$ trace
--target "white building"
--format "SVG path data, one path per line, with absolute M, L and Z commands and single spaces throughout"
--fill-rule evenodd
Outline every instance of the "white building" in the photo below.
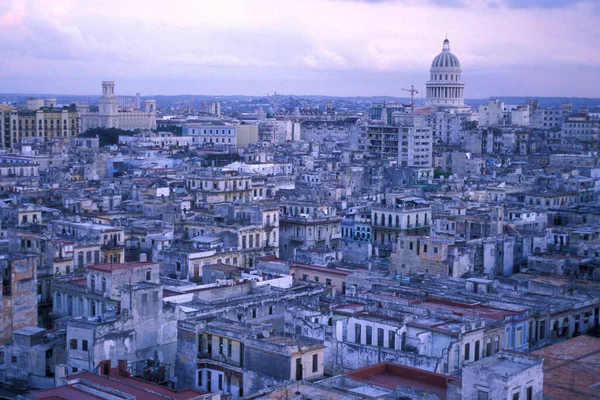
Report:
M 247 147 L 249 144 L 258 142 L 258 125 L 254 124 L 235 124 L 219 122 L 207 123 L 189 123 L 184 125 L 182 130 L 183 136 L 192 136 L 194 144 L 202 146 L 210 146 L 219 145 L 224 146 Z
M 478 122 L 478 126 L 482 127 L 493 126 L 500 126 L 503 120 L 504 110 L 504 104 L 497 99 L 489 99 L 488 104 L 479 105 Z
M 426 105 L 432 107 L 465 107 L 464 100 L 464 84 L 461 80 L 461 70 L 458 58 L 450 51 L 449 40 L 445 39 L 443 43 L 443 47 L 442 52 L 435 57 L 432 63 L 430 71 L 430 79 L 426 84 Z
M 130 108 L 124 109 L 119 109 L 119 99 L 114 92 L 114 81 L 102 81 L 102 95 L 99 101 L 99 112 L 90 112 L 88 105 L 79 105 L 78 108 L 80 112 L 81 122 L 81 132 L 94 128 L 116 128 L 124 130 L 151 130 L 156 129 L 156 104 L 155 100 L 144 100 L 144 110 L 138 110 Z
M 401 114 L 394 117 L 395 121 L 399 124 L 398 143 L 398 166 L 421 167 L 432 167 L 432 137 L 431 130 L 427 125 L 426 116 L 418 114 Z

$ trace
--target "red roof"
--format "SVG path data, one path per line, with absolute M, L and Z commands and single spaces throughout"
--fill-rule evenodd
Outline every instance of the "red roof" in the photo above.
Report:
M 413 304 L 420 304 L 426 307 L 430 307 L 447 310 L 452 312 L 456 315 L 471 315 L 498 320 L 503 320 L 508 316 L 521 314 L 527 310 L 524 309 L 515 311 L 487 306 L 484 306 L 478 303 L 472 304 L 461 303 L 448 300 L 431 297 L 420 301 L 413 302 Z
M 113 263 L 97 264 L 89 266 L 88 269 L 93 270 L 104 272 L 109 272 L 117 270 L 147 266 L 155 265 L 155 262 L 131 262 L 127 263 Z
M 86 371 L 72 375 L 67 378 L 71 382 L 66 386 L 34 392 L 29 395 L 35 398 L 48 400 L 53 399 L 84 399 L 82 400 L 104 398 L 88 394 L 73 386 L 75 384 L 74 380 L 79 380 L 76 384 L 85 386 L 85 380 L 100 385 L 95 389 L 101 391 L 101 386 L 135 396 L 138 399 L 148 399 L 148 400 L 169 398 L 176 400 L 184 400 L 193 399 L 206 393 L 191 388 L 179 390 L 178 391 L 133 377 L 122 375 L 117 368 L 112 368 L 109 376 L 102 375 L 94 372 Z
M 394 390 L 401 386 L 409 387 L 415 389 L 420 389 L 430 393 L 434 393 L 441 399 L 446 399 L 448 385 L 461 385 L 461 379 L 402 365 L 388 362 L 383 362 L 347 372 L 345 375 L 355 379 L 367 382 L 374 385 Z
M 307 270 L 342 276 L 347 276 L 353 273 L 353 271 L 345 270 L 334 268 L 324 267 L 294 262 L 290 267 L 291 270 L 296 268 L 302 270 L 302 269 Z

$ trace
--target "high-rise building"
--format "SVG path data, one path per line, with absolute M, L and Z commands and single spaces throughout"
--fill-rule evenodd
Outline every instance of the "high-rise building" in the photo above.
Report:
M 461 80 L 461 69 L 459 60 L 450 50 L 449 39 L 444 39 L 442 52 L 435 57 L 432 63 L 430 71 L 430 79 L 426 84 L 426 105 L 433 107 L 464 107 L 464 84 Z

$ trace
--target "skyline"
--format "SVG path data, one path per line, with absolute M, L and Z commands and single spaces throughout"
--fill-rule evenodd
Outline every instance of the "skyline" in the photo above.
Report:
M 0 6 L 0 52 L 6 64 L 0 73 L 0 86 L 5 93 L 47 93 L 81 95 L 98 95 L 100 80 L 115 80 L 118 94 L 141 93 L 146 96 L 186 94 L 205 95 L 261 95 L 274 92 L 299 95 L 405 97 L 401 89 L 412 84 L 421 92 L 428 78 L 431 61 L 440 50 L 447 34 L 453 52 L 461 61 L 466 98 L 478 99 L 494 96 L 597 97 L 600 87 L 600 54 L 595 50 L 594 39 L 600 32 L 597 22 L 600 15 L 600 6 L 589 0 L 558 1 L 392 0 L 361 1 L 345 0 L 310 0 L 276 8 L 277 2 L 258 0 L 244 2 L 234 1 L 177 2 L 177 7 L 160 10 L 158 2 L 128 2 L 117 10 L 100 6 L 101 1 L 60 0 L 46 6 L 41 0 L 12 0 Z

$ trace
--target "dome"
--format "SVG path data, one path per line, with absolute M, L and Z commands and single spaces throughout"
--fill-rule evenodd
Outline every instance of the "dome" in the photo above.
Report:
M 450 51 L 449 40 L 445 39 L 443 43 L 443 48 L 442 52 L 435 57 L 433 61 L 431 66 L 431 70 L 442 71 L 453 71 L 460 72 L 460 63 L 457 57 Z

